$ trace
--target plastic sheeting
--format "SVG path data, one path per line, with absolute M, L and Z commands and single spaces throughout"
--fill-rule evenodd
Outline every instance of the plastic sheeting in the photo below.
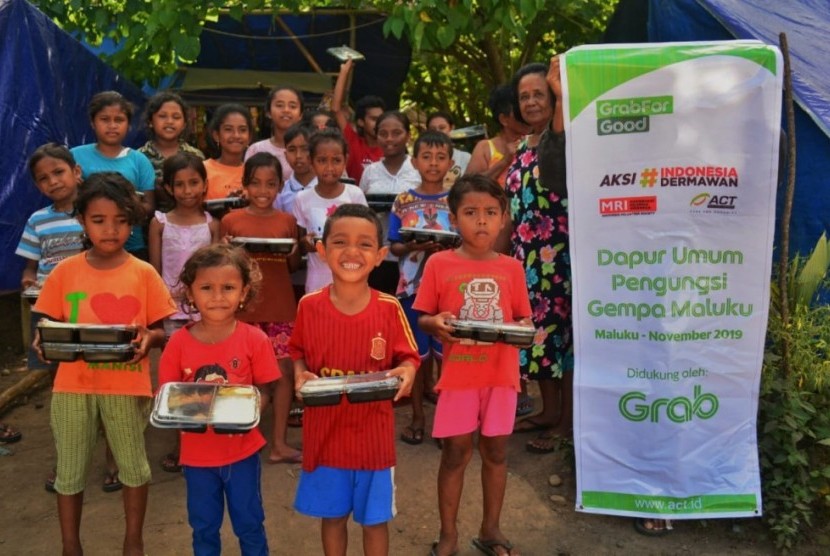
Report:
M 87 103 L 95 93 L 105 90 L 117 90 L 136 105 L 136 113 L 126 143 L 132 146 L 141 144 L 143 137 L 140 114 L 145 100 L 140 90 L 89 52 L 82 44 L 60 29 L 48 18 L 24 0 L 0 0 L 0 134 L 0 270 L 0 290 L 18 289 L 25 261 L 14 253 L 28 217 L 36 210 L 48 204 L 48 200 L 37 191 L 28 172 L 27 158 L 39 145 L 52 141 L 74 146 L 95 140 L 87 114 Z
M 779 32 L 786 32 L 793 73 L 793 86 L 796 103 L 796 186 L 790 234 L 790 255 L 799 252 L 806 254 L 812 249 L 821 234 L 830 230 L 830 107 L 830 42 L 827 35 L 830 30 L 830 11 L 827 0 L 795 0 L 784 2 L 777 0 L 649 0 L 648 33 L 650 42 L 744 39 L 757 39 L 769 44 L 779 45 Z M 784 192 L 783 186 L 779 191 L 779 215 Z

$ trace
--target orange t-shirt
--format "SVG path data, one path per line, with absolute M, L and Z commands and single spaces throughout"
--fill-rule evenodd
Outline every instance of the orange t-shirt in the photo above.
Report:
M 248 322 L 294 322 L 296 315 L 296 303 L 286 256 L 279 254 L 265 252 L 250 254 L 258 262 L 263 277 L 258 295 L 249 308 L 239 314 L 239 319 Z M 243 208 L 232 211 L 223 217 L 221 224 L 221 234 L 237 237 L 275 238 L 298 239 L 297 223 L 295 217 L 285 212 L 277 210 L 266 216 L 252 214 Z
M 242 190 L 242 182 L 244 165 L 234 166 L 228 166 L 220 163 L 215 159 L 209 159 L 204 161 L 204 165 L 206 169 L 208 181 L 208 186 L 205 200 L 209 200 L 229 197 L 235 194 Z
M 137 325 L 147 326 L 175 313 L 176 307 L 165 284 L 152 266 L 132 256 L 117 268 L 106 270 L 95 269 L 87 263 L 85 252 L 63 260 L 48 276 L 33 310 L 45 314 L 52 319 L 71 323 Z M 108 394 L 152 396 L 149 359 L 145 357 L 139 363 L 89 363 L 80 358 L 74 362 L 60 362 L 52 391 L 91 394 Z

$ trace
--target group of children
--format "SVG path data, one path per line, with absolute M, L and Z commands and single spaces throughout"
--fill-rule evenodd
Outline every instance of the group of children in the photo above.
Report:
M 98 141 L 69 150 L 54 143 L 41 146 L 28 162 L 36 186 L 53 203 L 30 217 L 17 252 L 27 260 L 22 287 L 41 286 L 32 317 L 75 323 L 125 324 L 137 327 L 134 359 L 124 364 L 61 362 L 55 377 L 50 417 L 57 453 L 55 482 L 64 554 L 81 554 L 80 525 L 85 483 L 99 429 L 103 427 L 124 496 L 126 519 L 124 554 L 143 554 L 142 532 L 150 474 L 143 437 L 153 391 L 147 354 L 151 348 L 162 347 L 157 383 L 204 381 L 257 385 L 263 409 L 273 406 L 274 426 L 268 462 L 303 463 L 294 508 L 321 521 L 324 553 L 345 554 L 348 515 L 362 525 L 365 554 L 388 554 L 387 522 L 394 516 L 395 422 L 390 401 L 305 407 L 302 452 L 285 442 L 290 406 L 305 382 L 328 376 L 379 371 L 401 379 L 395 400 L 413 393 L 413 416 L 401 439 L 415 445 L 424 437 L 423 374 L 431 374 L 433 359 L 444 360 L 432 436 L 444 441 L 437 484 L 441 531 L 429 553 L 443 555 L 458 552 L 457 518 L 464 472 L 473 450 L 473 433 L 479 429 L 485 514 L 475 544 L 484 554 L 510 554 L 514 550 L 498 526 L 506 479 L 506 441 L 513 429 L 519 385 L 518 350 L 508 345 L 461 342 L 451 334 L 457 316 L 496 323 L 532 323 L 522 264 L 493 250 L 508 217 L 504 188 L 480 174 L 460 176 L 448 190 L 444 180 L 454 166 L 452 141 L 441 131 L 422 132 L 408 155 L 409 121 L 370 99 L 357 107 L 357 131 L 336 109 L 335 122 L 322 120 L 318 127 L 301 125 L 303 96 L 289 87 L 270 92 L 265 113 L 271 124 L 272 137 L 250 145 L 253 125 L 247 108 L 237 105 L 219 106 L 208 128 L 214 157 L 209 159 L 183 141 L 188 109 L 178 96 L 164 92 L 149 100 L 146 120 L 151 140 L 139 152 L 123 146 L 133 108 L 117 92 L 98 93 L 88 111 Z M 209 428 L 205 433 L 180 432 L 180 444 L 164 463 L 183 472 L 187 486 L 187 507 L 195 554 L 218 554 L 225 502 L 243 554 L 268 554 L 260 485 L 260 450 L 268 443 L 258 428 L 239 434 L 218 434 Z M 232 241 L 238 237 L 294 239 L 297 246 L 287 255 L 247 252 Z M 402 240 L 401 227 L 457 231 L 461 246 Z M 216 218 L 203 209 L 205 199 L 244 195 L 248 205 Z M 384 293 L 370 287 L 369 275 L 384 264 L 395 266 L 395 283 Z M 379 216 L 367 206 L 366 195 L 379 191 L 398 194 L 389 213 Z M 341 103 L 349 62 L 345 63 L 335 89 L 334 108 Z M 303 288 L 294 282 L 304 254 L 307 260 Z M 34 347 L 43 356 L 36 332 Z

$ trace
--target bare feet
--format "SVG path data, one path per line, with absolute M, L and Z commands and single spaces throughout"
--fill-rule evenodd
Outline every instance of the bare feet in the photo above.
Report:
M 302 452 L 293 448 L 286 444 L 281 446 L 274 446 L 271 451 L 267 459 L 267 462 L 273 464 L 297 464 L 302 463 Z

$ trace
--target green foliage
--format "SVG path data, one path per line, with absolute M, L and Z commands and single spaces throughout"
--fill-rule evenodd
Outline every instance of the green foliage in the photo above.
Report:
M 554 52 L 561 52 L 572 46 L 597 40 L 618 0 L 407 0 L 319 0 L 98 0 L 94 2 L 79 0 L 33 0 L 34 4 L 70 33 L 84 37 L 90 44 L 99 45 L 106 37 L 124 46 L 116 53 L 103 58 L 135 83 L 147 81 L 154 84 L 183 64 L 195 61 L 200 51 L 199 37 L 206 22 L 216 21 L 221 11 L 237 19 L 251 12 L 296 13 L 327 7 L 374 9 L 389 15 L 383 30 L 390 36 L 407 38 L 413 46 L 413 61 L 404 90 L 404 99 L 428 110 L 448 110 L 463 121 L 482 122 L 486 120 L 486 98 L 493 87 L 508 80 L 517 68 L 531 61 L 546 61 Z
M 825 279 L 830 261 L 828 257 L 826 239 L 822 235 L 813 252 L 805 261 L 797 257 L 790 263 L 788 271 L 788 297 L 791 301 L 789 325 L 784 324 L 780 310 L 777 282 L 773 281 L 771 305 L 759 403 L 759 449 L 766 520 L 777 546 L 789 551 L 816 520 L 816 515 L 830 508 L 830 381 L 830 306 L 809 306 Z M 789 361 L 789 373 L 783 367 L 785 350 Z
M 507 81 L 518 68 L 527 63 L 537 61 L 545 62 L 554 54 L 576 45 L 598 41 L 608 19 L 613 12 L 617 1 L 585 0 L 576 3 L 569 0 L 454 0 L 446 1 L 422 0 L 403 3 L 389 0 L 374 3 L 389 13 L 384 29 L 393 36 L 409 38 L 414 50 L 413 62 L 404 90 L 404 100 L 427 110 L 445 110 L 456 115 L 460 122 L 479 123 L 489 120 L 485 102 L 492 88 Z

